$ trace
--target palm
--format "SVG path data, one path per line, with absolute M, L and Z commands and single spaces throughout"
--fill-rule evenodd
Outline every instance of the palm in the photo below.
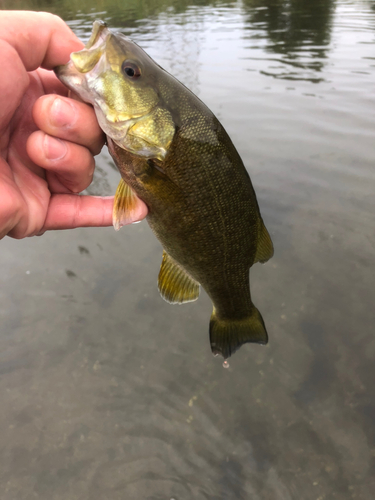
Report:
M 48 188 L 45 178 L 45 171 L 31 160 L 28 155 L 26 149 L 27 140 L 31 133 L 38 130 L 32 118 L 32 107 L 36 100 L 45 93 L 36 71 L 30 75 L 30 83 L 18 106 L 19 95 L 12 95 L 8 102 L 3 102 L 7 97 L 0 99 L 0 109 L 7 107 L 9 111 L 6 118 L 6 123 L 1 123 L 1 129 L 3 130 L 2 157 L 0 161 L 0 181 L 3 185 L 2 194 L 2 204 L 7 202 L 18 207 L 18 215 L 24 214 L 22 223 L 16 227 L 15 231 L 10 230 L 9 235 L 17 238 L 38 233 L 43 226 L 51 193 Z M 9 75 L 13 81 L 19 79 L 22 75 Z M 28 210 L 30 206 L 34 207 L 32 213 Z M 12 119 L 7 118 L 13 113 Z

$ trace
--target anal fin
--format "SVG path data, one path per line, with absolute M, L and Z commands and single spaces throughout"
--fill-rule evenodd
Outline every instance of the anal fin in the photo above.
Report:
M 274 250 L 272 241 L 270 236 L 262 220 L 260 222 L 260 227 L 258 235 L 257 248 L 256 254 L 255 256 L 254 263 L 258 262 L 263 263 L 267 262 L 274 254 Z
M 195 301 L 199 295 L 199 283 L 192 278 L 164 251 L 163 253 L 163 257 L 158 279 L 158 286 L 161 296 L 168 302 L 172 304 L 181 304 L 187 302 Z

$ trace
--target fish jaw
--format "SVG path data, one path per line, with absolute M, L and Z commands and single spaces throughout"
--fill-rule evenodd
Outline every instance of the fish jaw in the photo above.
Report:
M 102 69 L 103 64 L 99 66 L 100 60 L 106 45 L 106 40 L 110 32 L 103 21 L 95 21 L 93 25 L 93 30 L 90 38 L 85 47 L 81 51 L 73 52 L 70 57 L 70 61 L 66 64 L 55 67 L 54 71 L 57 77 L 71 90 L 77 93 L 81 99 L 86 102 L 94 105 L 95 101 L 95 97 L 92 92 L 93 83 Z
M 100 41 L 103 42 L 108 35 L 109 31 L 107 25 L 104 21 L 99 20 L 95 20 L 93 24 L 93 28 L 92 33 L 89 40 L 85 46 L 86 49 L 90 49 L 98 45 Z

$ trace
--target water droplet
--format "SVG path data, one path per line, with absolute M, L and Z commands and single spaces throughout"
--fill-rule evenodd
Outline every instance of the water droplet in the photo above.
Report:
M 227 360 L 224 360 L 223 365 L 224 369 L 225 367 L 226 369 L 230 367 L 230 366 Z

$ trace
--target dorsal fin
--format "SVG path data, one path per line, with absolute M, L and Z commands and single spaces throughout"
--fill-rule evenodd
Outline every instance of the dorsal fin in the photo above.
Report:
M 258 262 L 263 263 L 267 262 L 274 254 L 274 250 L 272 241 L 270 236 L 262 220 L 260 222 L 260 229 L 258 235 L 257 249 L 254 261 L 254 263 Z
M 187 302 L 195 301 L 199 295 L 199 284 L 192 278 L 170 257 L 166 251 L 163 252 L 163 257 L 158 279 L 158 285 L 161 296 L 168 302 L 173 304 L 177 303 L 181 304 Z

